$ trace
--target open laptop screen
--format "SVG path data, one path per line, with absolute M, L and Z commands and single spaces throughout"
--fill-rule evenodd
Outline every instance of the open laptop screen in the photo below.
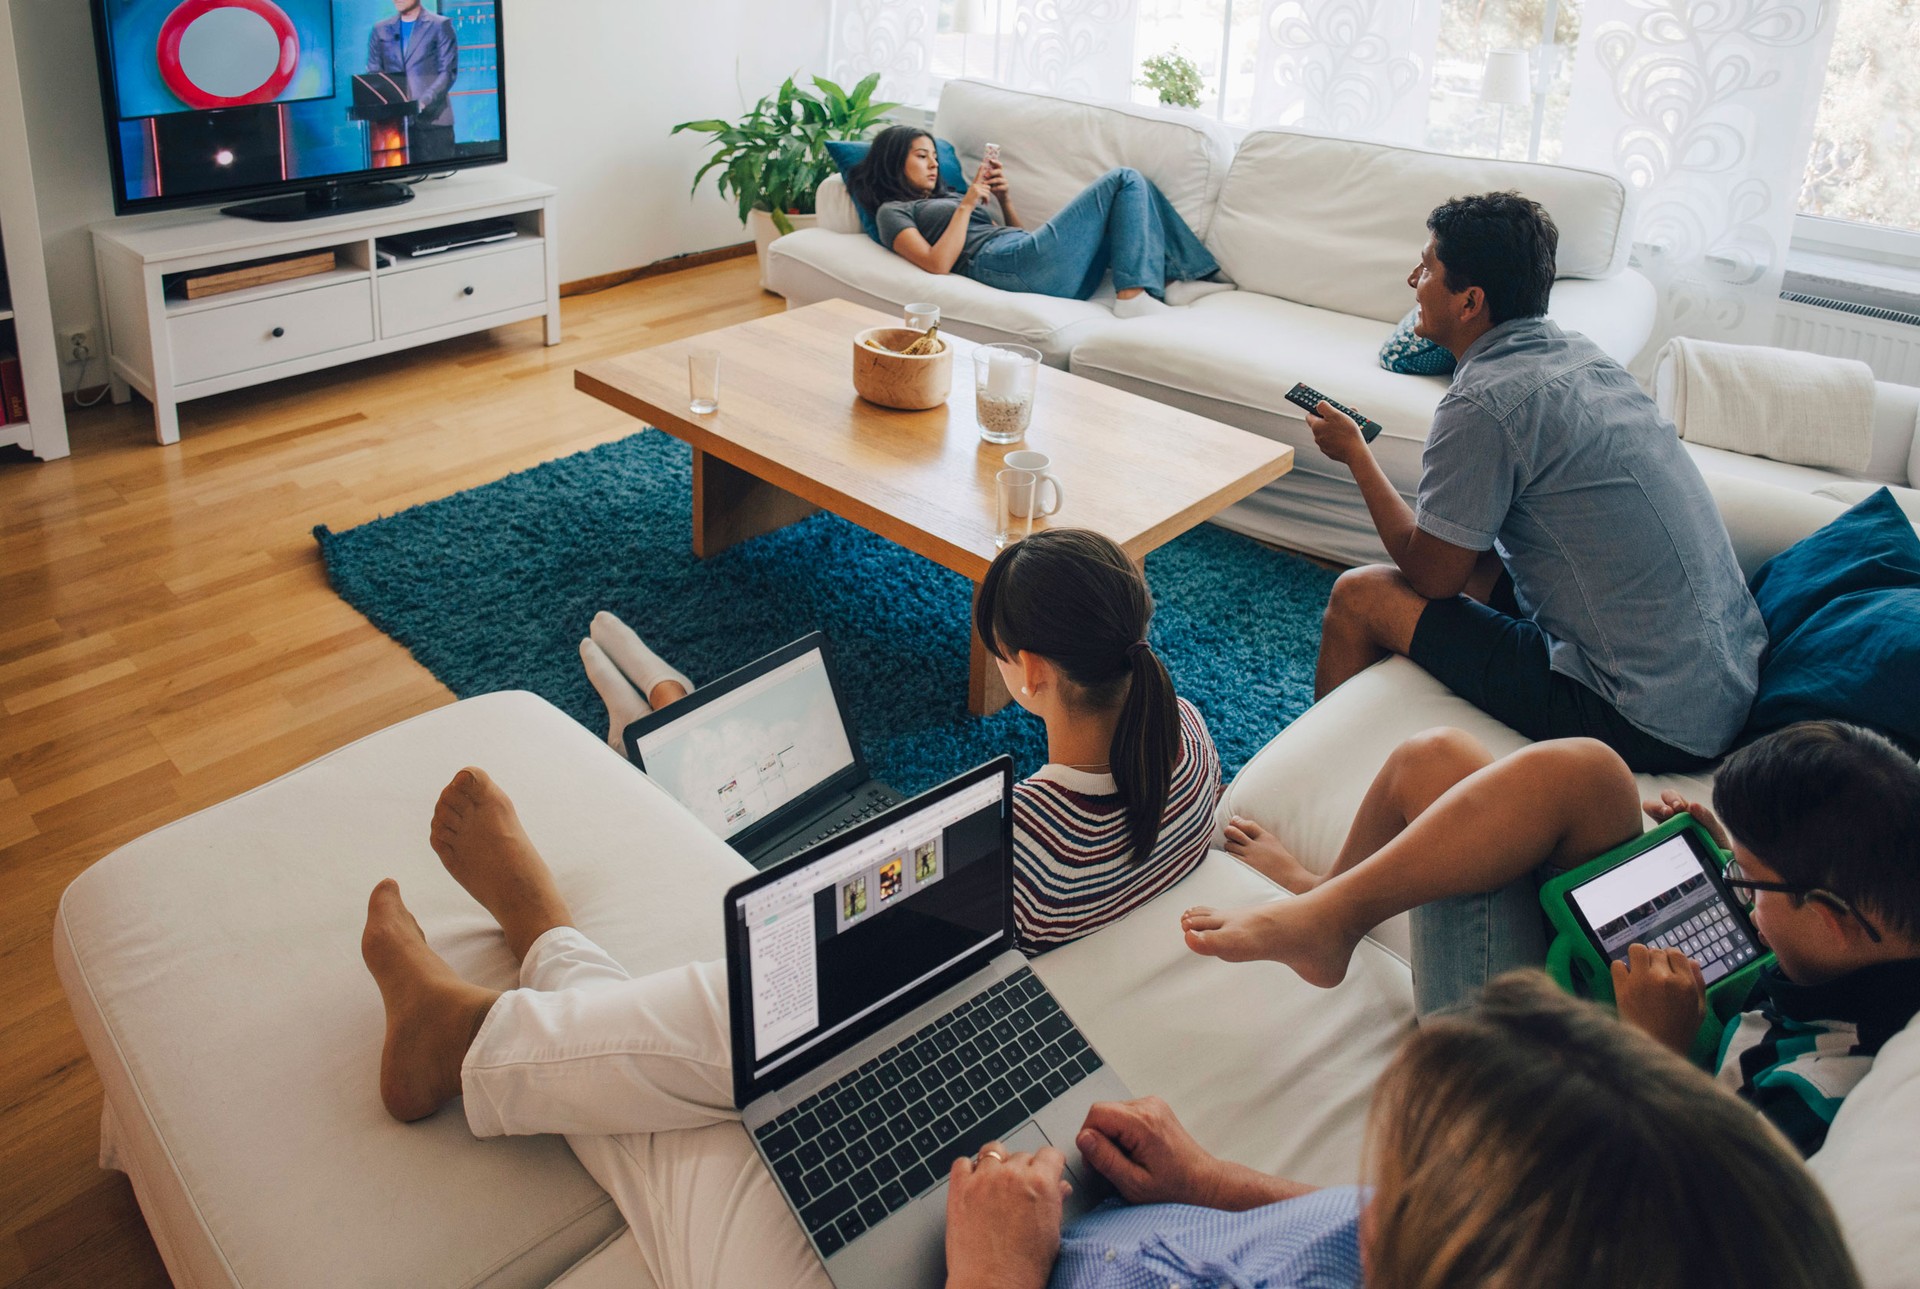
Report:
M 801 1076 L 1011 947 L 1010 764 L 1003 758 L 891 810 L 847 836 L 735 888 L 728 896 L 728 944 L 737 1091 L 741 1103 Z
M 817 643 L 760 675 L 707 701 L 685 699 L 661 710 L 635 737 L 635 750 L 647 774 L 721 838 L 731 840 L 821 784 L 855 766 L 856 756 L 840 714 L 823 648 Z

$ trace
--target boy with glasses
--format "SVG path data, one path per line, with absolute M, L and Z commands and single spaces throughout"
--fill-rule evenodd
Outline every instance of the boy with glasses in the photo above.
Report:
M 1712 789 L 1715 811 L 1670 792 L 1643 807 L 1658 822 L 1684 810 L 1698 819 L 1733 856 L 1728 885 L 1751 900 L 1755 927 L 1777 957 L 1726 1032 L 1717 1068 L 1721 1082 L 1752 1103 L 1807 1155 L 1819 1150 L 1844 1099 L 1868 1073 L 1883 1045 L 1920 1013 L 1920 764 L 1882 736 L 1835 721 L 1788 726 L 1728 756 Z M 1538 901 L 1537 881 L 1576 866 L 1640 834 L 1638 785 L 1622 759 L 1602 744 L 1582 739 L 1539 742 L 1498 760 L 1461 730 L 1435 730 L 1404 742 L 1375 777 L 1334 866 L 1323 877 L 1308 872 L 1272 834 L 1237 816 L 1226 828 L 1226 849 L 1299 896 L 1226 913 L 1196 907 L 1182 918 L 1193 951 L 1230 960 L 1275 959 L 1324 988 L 1339 983 L 1358 939 L 1391 916 L 1412 908 L 1415 988 L 1422 1015 L 1463 1006 L 1492 975 L 1543 960 L 1547 933 Z M 1706 1013 L 1699 965 L 1678 951 L 1635 945 L 1612 972 L 1621 1018 L 1685 1054 Z

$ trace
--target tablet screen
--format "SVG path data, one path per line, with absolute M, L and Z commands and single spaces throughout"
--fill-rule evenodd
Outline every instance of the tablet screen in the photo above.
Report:
M 1761 956 L 1744 911 L 1733 904 L 1696 847 L 1690 833 L 1683 832 L 1571 889 L 1567 896 L 1594 944 L 1608 960 L 1626 961 L 1631 944 L 1677 949 L 1701 964 L 1704 980 L 1709 986 Z

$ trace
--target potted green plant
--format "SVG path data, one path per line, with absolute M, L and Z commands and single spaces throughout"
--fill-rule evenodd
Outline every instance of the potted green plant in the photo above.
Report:
M 1166 52 L 1147 58 L 1141 65 L 1143 76 L 1136 84 L 1156 91 L 1161 105 L 1193 108 L 1198 108 L 1204 83 L 1196 62 L 1180 51 L 1177 45 Z
M 742 222 L 752 230 L 760 265 L 762 287 L 766 287 L 766 249 L 778 237 L 815 222 L 815 189 L 834 171 L 825 143 L 864 139 L 898 103 L 871 101 L 880 76 L 874 72 L 848 91 L 824 77 L 812 77 L 813 90 L 798 86 L 790 76 L 775 93 L 763 97 L 736 123 L 712 118 L 675 124 L 671 132 L 692 131 L 712 135 L 712 155 L 694 176 L 694 192 L 709 172 L 716 172 L 717 191 L 736 200 Z

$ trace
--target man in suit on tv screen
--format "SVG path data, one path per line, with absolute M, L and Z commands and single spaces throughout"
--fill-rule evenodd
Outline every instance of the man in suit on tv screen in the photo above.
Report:
M 417 114 L 408 124 L 408 163 L 442 161 L 454 157 L 453 113 L 448 97 L 458 73 L 458 48 L 452 20 L 424 9 L 420 0 L 393 0 L 396 13 L 372 26 L 368 50 L 368 72 L 404 76 L 409 98 L 419 105 Z

